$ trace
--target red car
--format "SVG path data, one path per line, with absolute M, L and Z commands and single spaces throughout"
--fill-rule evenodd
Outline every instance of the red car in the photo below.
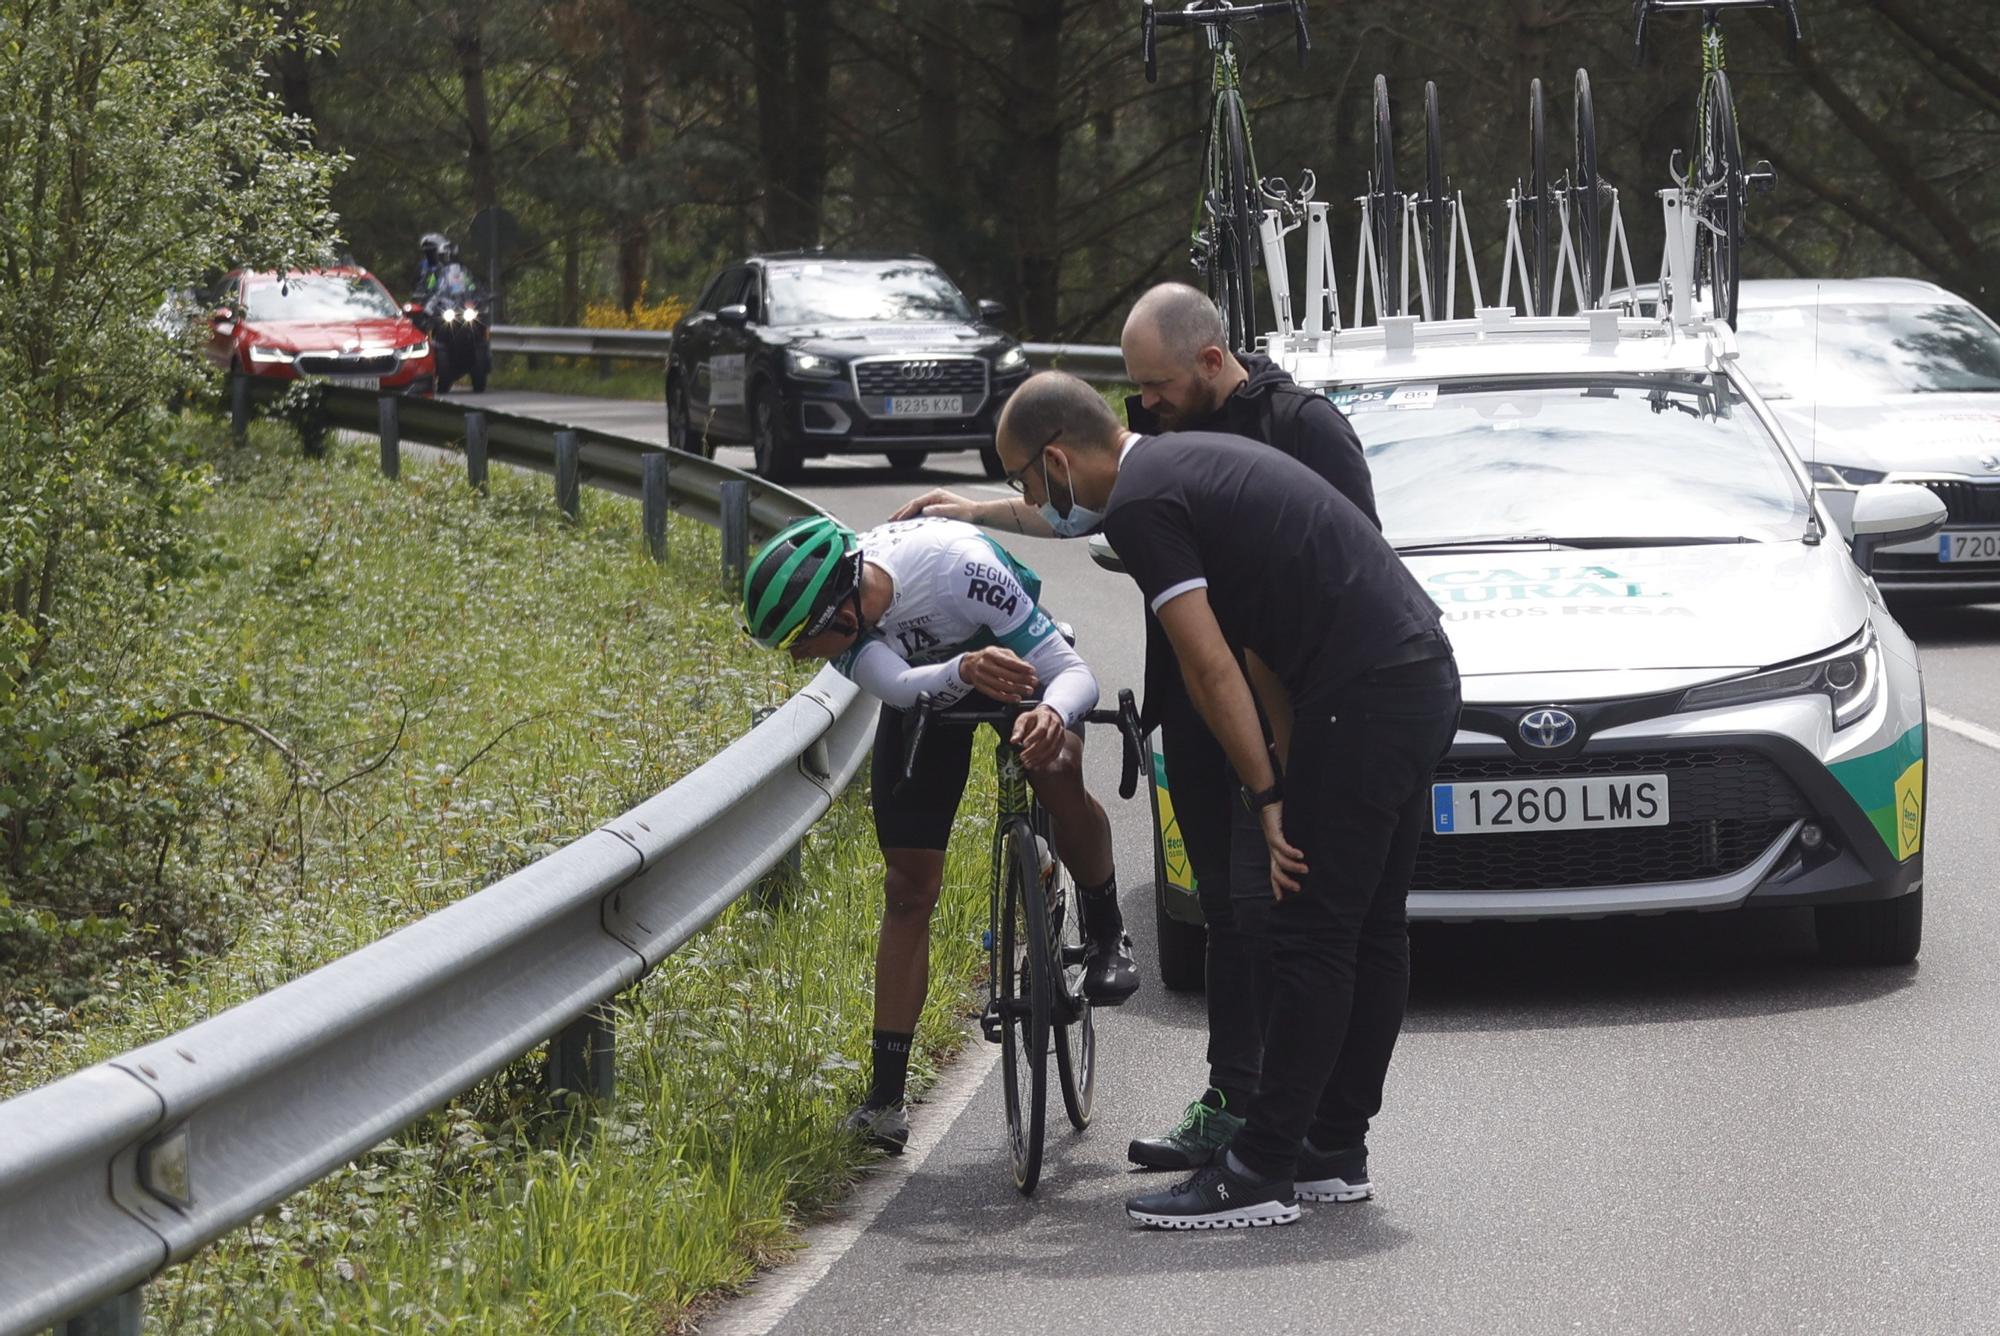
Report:
M 220 369 L 275 380 L 320 379 L 333 384 L 429 395 L 435 383 L 436 363 L 428 337 L 404 316 L 383 285 L 363 268 L 342 266 L 283 273 L 236 271 L 226 278 L 209 318 L 208 356 Z

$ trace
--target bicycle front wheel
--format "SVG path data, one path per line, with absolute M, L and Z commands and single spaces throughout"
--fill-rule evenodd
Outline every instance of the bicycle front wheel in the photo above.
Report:
M 1369 219 L 1376 256 L 1376 274 L 1382 313 L 1389 315 L 1403 315 L 1401 283 L 1399 208 L 1401 199 L 1396 190 L 1391 106 L 1385 76 L 1378 74 L 1374 81 L 1373 156 L 1374 178 L 1370 202 Z
M 1221 311 L 1234 351 L 1250 351 L 1255 339 L 1253 258 L 1259 244 L 1250 174 L 1247 123 L 1239 92 L 1226 88 L 1217 99 L 1221 133 L 1213 150 L 1218 156 L 1212 176 L 1214 182 L 1212 206 L 1217 244 L 1211 253 L 1210 294 Z
M 1576 71 L 1574 121 L 1575 174 L 1571 195 L 1578 264 L 1583 290 L 1582 298 L 1585 309 L 1595 309 L 1603 299 L 1605 238 L 1601 218 L 1601 189 L 1598 172 L 1593 98 L 1587 71 L 1581 68 Z
M 1085 951 L 1078 894 L 1066 872 L 1055 880 L 1046 899 L 1056 969 L 1052 1016 L 1058 1076 L 1066 1114 L 1077 1132 L 1087 1129 L 1094 1105 L 1095 1037 L 1093 1010 L 1083 991 Z
M 1004 833 L 1002 853 L 1003 899 L 998 951 L 998 1006 L 1002 1028 L 1002 1060 L 1007 1121 L 1016 1188 L 1024 1195 L 1032 1194 L 1039 1180 L 1045 1138 L 1047 1066 L 1050 1032 L 1052 987 L 1047 913 L 1035 836 L 1027 820 L 1015 820 Z
M 1731 92 L 1725 71 L 1713 71 L 1704 96 L 1697 178 L 1696 293 L 1709 292 L 1713 317 L 1735 327 L 1739 294 L 1745 185 L 1743 165 Z
M 1546 102 L 1542 81 L 1537 77 L 1531 82 L 1530 105 L 1530 173 L 1526 235 L 1531 316 L 1553 315 L 1553 266 L 1552 253 L 1555 229 L 1553 202 L 1549 177 L 1546 128 Z

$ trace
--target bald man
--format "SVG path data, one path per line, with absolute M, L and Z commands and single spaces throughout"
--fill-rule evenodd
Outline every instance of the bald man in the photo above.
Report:
M 1206 922 L 1207 1088 L 1162 1135 L 1132 1140 L 1128 1157 L 1143 1168 L 1194 1169 L 1211 1162 L 1241 1126 L 1261 1068 L 1264 1001 L 1269 974 L 1259 968 L 1253 918 L 1265 894 L 1265 848 L 1255 820 L 1234 800 L 1238 782 L 1224 752 L 1187 694 L 1171 643 L 1148 610 L 1143 727 L 1157 726 L 1175 808 Z M 1165 283 L 1148 290 L 1129 312 L 1120 340 L 1127 372 L 1139 391 L 1125 402 L 1130 429 L 1145 436 L 1167 432 L 1225 433 L 1274 447 L 1318 474 L 1379 529 L 1368 467 L 1353 427 L 1323 395 L 1301 387 L 1268 357 L 1230 352 L 1222 314 L 1206 295 L 1185 283 Z M 892 519 L 941 514 L 1014 534 L 1057 535 L 1046 510 L 1012 498 L 982 502 L 937 489 L 906 504 Z

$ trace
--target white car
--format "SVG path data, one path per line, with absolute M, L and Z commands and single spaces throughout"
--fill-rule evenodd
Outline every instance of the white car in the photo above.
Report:
M 1921 482 L 1946 503 L 1948 524 L 1934 536 L 1885 548 L 1877 559 L 1874 576 L 1886 593 L 1971 601 L 2000 599 L 2000 327 L 1969 302 L 1929 282 L 1872 277 L 1858 280 L 1763 280 L 1743 283 L 1738 322 L 1742 367 L 1787 429 L 1836 522 L 1845 528 L 1859 486 L 1885 481 Z
M 1925 488 L 1875 483 L 1853 490 L 1849 548 L 1773 414 L 1741 373 L 1727 327 L 1612 316 L 1522 319 L 1497 311 L 1475 320 L 1423 323 L 1407 317 L 1335 335 L 1272 336 L 1268 349 L 1303 384 L 1319 387 L 1348 412 L 1367 452 L 1385 532 L 1441 609 L 1464 680 L 1461 730 L 1436 776 L 1432 827 L 1422 844 L 1409 910 L 1418 920 L 1527 919 L 1767 906 L 1814 906 L 1823 953 L 1834 959 L 1885 964 L 1914 959 L 1921 940 L 1926 739 L 1923 687 L 1916 653 L 1867 574 L 1876 551 L 1935 532 L 1945 509 Z M 1186 920 L 1186 906 L 1166 903 L 1166 917 Z

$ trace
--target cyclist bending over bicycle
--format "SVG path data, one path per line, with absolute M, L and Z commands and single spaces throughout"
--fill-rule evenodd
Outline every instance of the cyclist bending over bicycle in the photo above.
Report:
M 1138 976 L 1118 906 L 1108 819 L 1082 782 L 1080 721 L 1098 699 L 1098 685 L 1087 666 L 1036 603 L 1040 578 L 969 524 L 933 517 L 892 523 L 859 534 L 820 515 L 788 526 L 759 551 L 746 572 L 742 600 L 747 631 L 764 647 L 787 650 L 795 659 L 824 659 L 882 702 L 871 764 L 871 803 L 885 868 L 885 908 L 878 942 L 872 1082 L 867 1096 L 844 1125 L 897 1154 L 909 1138 L 904 1096 L 910 1043 L 927 993 L 929 925 L 941 887 L 947 841 L 968 774 L 973 730 L 947 730 L 925 744 L 915 776 L 898 794 L 906 713 L 925 692 L 940 710 L 979 694 L 1008 704 L 1035 698 L 1040 704 L 1017 718 L 1011 738 L 1051 823 L 1056 851 L 1079 883 L 1086 948 L 1084 992 L 1096 1005 L 1117 1005 L 1137 991 Z

